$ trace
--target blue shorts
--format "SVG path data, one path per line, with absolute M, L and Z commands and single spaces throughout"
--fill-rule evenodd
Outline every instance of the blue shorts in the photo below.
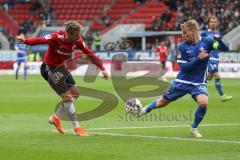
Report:
M 163 95 L 163 99 L 164 98 L 167 100 L 172 101 L 176 100 L 181 97 L 187 94 L 191 94 L 192 98 L 196 101 L 196 97 L 201 94 L 207 95 L 208 96 L 207 86 L 203 84 L 199 85 L 195 85 L 182 83 L 174 81 L 173 81 L 171 85 L 166 89 Z
M 218 66 L 219 62 L 217 61 L 209 61 L 208 68 L 208 72 L 210 73 L 214 73 L 218 72 Z
M 21 63 L 27 64 L 27 59 L 20 59 L 16 61 L 16 62 L 18 66 L 22 64 Z

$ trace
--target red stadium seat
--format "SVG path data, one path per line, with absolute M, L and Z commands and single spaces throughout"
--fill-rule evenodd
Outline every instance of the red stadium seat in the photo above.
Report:
M 101 24 L 97 25 L 91 25 L 90 28 L 92 30 L 102 30 L 106 28 L 106 25 L 104 24 Z

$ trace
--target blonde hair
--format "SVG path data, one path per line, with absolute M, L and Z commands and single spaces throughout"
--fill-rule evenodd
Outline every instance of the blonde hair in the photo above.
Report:
M 69 21 L 64 24 L 65 28 L 65 31 L 68 33 L 72 34 L 76 31 L 80 31 L 82 26 L 82 24 L 81 26 L 78 22 L 74 21 Z
M 182 29 L 186 27 L 192 31 L 200 32 L 199 31 L 199 26 L 197 22 L 198 21 L 193 20 L 189 20 L 187 21 L 182 24 L 181 25 L 181 29 L 184 30 Z
M 218 20 L 216 16 L 212 16 L 208 17 L 207 23 L 208 22 L 209 23 L 211 19 L 215 19 Z

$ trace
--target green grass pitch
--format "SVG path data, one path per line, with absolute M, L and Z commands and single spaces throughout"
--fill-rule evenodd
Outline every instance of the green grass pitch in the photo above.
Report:
M 1 76 L 0 81 L 0 160 L 14 160 L 18 159 L 25 160 L 61 160 L 74 159 L 91 160 L 95 159 L 110 160 L 116 159 L 123 160 L 183 160 L 208 160 L 212 159 L 223 160 L 240 160 L 240 154 L 240 83 L 239 79 L 223 79 L 222 83 L 225 93 L 233 96 L 233 100 L 226 102 L 221 102 L 213 81 L 208 83 L 209 95 L 209 102 L 208 111 L 203 122 L 199 128 L 204 137 L 200 140 L 193 138 L 189 133 L 190 124 L 194 117 L 196 105 L 190 96 L 186 96 L 164 108 L 161 111 L 155 110 L 151 112 L 152 116 L 141 119 L 137 119 L 133 117 L 129 117 L 125 114 L 123 101 L 119 100 L 118 106 L 112 111 L 98 118 L 87 121 L 80 122 L 82 126 L 88 130 L 91 136 L 87 137 L 78 137 L 73 135 L 71 131 L 71 124 L 68 122 L 64 122 L 64 127 L 67 132 L 63 135 L 58 134 L 48 123 L 48 118 L 54 111 L 54 106 L 61 100 L 40 76 L 29 76 L 26 81 L 20 79 L 16 81 L 13 76 Z M 82 77 L 74 77 L 78 84 L 86 87 L 95 88 L 115 94 L 111 80 L 106 81 L 98 77 L 95 83 L 86 83 L 82 81 Z M 84 112 L 94 109 L 101 101 L 84 96 L 80 96 L 76 103 L 77 112 Z M 143 105 L 148 103 L 154 98 L 141 98 Z M 140 89 L 148 89 L 148 86 L 144 86 Z

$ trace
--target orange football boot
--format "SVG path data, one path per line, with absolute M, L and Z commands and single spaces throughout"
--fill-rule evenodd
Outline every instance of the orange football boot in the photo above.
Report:
M 61 124 L 61 122 L 59 118 L 55 115 L 54 115 L 50 117 L 49 118 L 49 123 L 55 126 L 59 133 L 64 134 L 64 130 Z
M 85 130 L 85 129 L 78 127 L 79 128 L 74 128 L 74 131 L 75 135 L 82 136 L 89 136 L 89 135 Z

